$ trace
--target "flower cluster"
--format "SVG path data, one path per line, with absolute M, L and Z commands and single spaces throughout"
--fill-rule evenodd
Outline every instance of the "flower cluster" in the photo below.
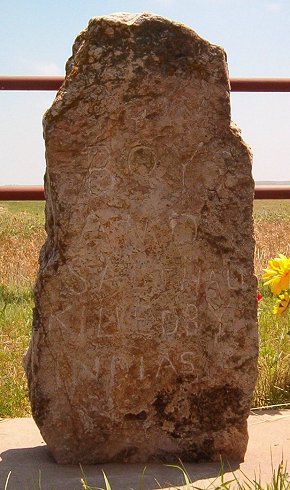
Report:
M 284 313 L 288 309 L 290 302 L 289 290 L 290 282 L 290 258 L 280 253 L 278 257 L 269 261 L 268 268 L 264 270 L 263 280 L 265 280 L 264 285 L 269 285 L 273 293 L 278 296 L 278 298 L 274 307 L 274 313 L 279 315 Z

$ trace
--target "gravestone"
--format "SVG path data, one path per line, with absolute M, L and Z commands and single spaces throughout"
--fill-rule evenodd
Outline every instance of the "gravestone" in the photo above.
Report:
M 253 268 L 254 246 L 252 216 L 253 188 L 250 152 L 230 118 L 230 99 L 226 57 L 223 49 L 204 40 L 188 27 L 155 15 L 123 13 L 92 19 L 74 43 L 72 56 L 67 63 L 65 80 L 44 120 L 47 166 L 45 181 L 47 238 L 40 255 L 40 267 L 36 285 L 32 342 L 25 360 L 33 416 L 56 461 L 60 463 L 90 463 L 121 462 L 218 460 L 219 456 L 242 459 L 247 445 L 247 422 L 257 369 L 256 283 Z

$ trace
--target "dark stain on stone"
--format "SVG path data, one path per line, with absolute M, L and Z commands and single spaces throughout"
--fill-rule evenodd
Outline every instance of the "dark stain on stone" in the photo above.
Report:
M 198 390 L 194 393 L 187 392 L 182 395 L 174 390 L 169 391 L 163 390 L 159 392 L 153 404 L 156 414 L 157 423 L 162 427 L 165 421 L 171 422 L 168 429 L 165 429 L 167 433 L 172 439 L 181 441 L 181 446 L 183 440 L 192 440 L 196 438 L 197 442 L 188 447 L 182 449 L 182 452 L 178 456 L 183 461 L 204 461 L 213 460 L 216 454 L 214 446 L 213 438 L 207 436 L 208 433 L 213 433 L 236 424 L 243 418 L 247 416 L 244 405 L 240 403 L 243 398 L 243 393 L 241 389 L 226 384 L 224 385 L 202 390 Z M 186 405 L 190 407 L 189 414 L 185 416 L 182 408 Z M 159 460 L 163 461 L 165 456 L 158 453 Z M 169 404 L 171 408 L 170 413 L 166 412 Z M 172 412 L 172 401 L 176 409 Z
M 190 444 L 186 449 L 181 452 L 180 456 L 180 460 L 186 463 L 194 461 L 203 462 L 209 461 L 214 459 L 215 453 L 214 443 L 213 438 L 206 438 L 198 445 L 194 443 Z
M 181 461 L 185 463 L 213 461 L 215 460 L 215 453 L 214 442 L 212 438 L 206 438 L 198 444 L 194 443 L 188 445 L 185 449 L 178 451 L 177 450 L 175 454 L 169 451 L 164 450 L 160 450 L 155 454 L 149 456 L 148 462 L 153 463 L 172 463 L 175 459 L 177 463 Z
M 49 408 L 50 399 L 42 394 L 42 391 L 38 385 L 38 389 L 37 390 L 35 386 L 33 390 L 30 390 L 31 402 L 32 411 L 33 417 L 37 423 L 38 427 L 40 427 L 43 425 L 48 412 Z
M 117 462 L 119 463 L 120 461 L 124 462 L 124 463 L 133 461 L 134 460 L 134 456 L 136 456 L 138 452 L 139 451 L 137 447 L 131 446 L 133 447 L 129 447 L 125 448 L 116 454 L 114 456 L 110 461 L 113 463 L 113 462 Z
M 200 427 L 203 431 L 216 430 L 221 430 L 235 421 L 239 420 L 245 415 L 243 406 L 241 407 L 240 401 L 243 397 L 243 393 L 241 389 L 225 384 L 226 385 L 216 387 L 202 391 L 191 396 L 190 399 L 191 409 L 197 420 Z
M 124 416 L 124 419 L 127 420 L 138 420 L 142 421 L 147 419 L 147 414 L 144 410 L 136 414 L 133 413 L 129 413 Z
M 157 394 L 156 398 L 153 404 L 153 405 L 155 409 L 157 418 L 161 421 L 161 423 L 165 420 L 170 421 L 174 420 L 172 416 L 166 413 L 166 408 L 172 397 L 172 394 L 168 393 L 164 390 Z
M 41 326 L 41 321 L 39 312 L 37 308 L 35 306 L 32 311 L 32 327 L 34 331 L 38 331 Z

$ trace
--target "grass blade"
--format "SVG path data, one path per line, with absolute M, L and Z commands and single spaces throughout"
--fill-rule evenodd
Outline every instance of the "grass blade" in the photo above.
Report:
M 105 472 L 104 471 L 103 469 L 102 471 L 106 487 L 106 490 L 112 490 L 110 483 L 107 477 Z
M 184 480 L 184 484 L 186 484 L 187 485 L 192 483 L 192 482 L 187 471 L 183 465 L 181 462 L 181 466 L 177 465 L 164 465 L 171 468 L 177 469 L 182 472 Z
M 4 489 L 5 490 L 9 489 L 8 488 L 8 483 L 11 475 L 11 471 L 10 471 L 7 476 Z

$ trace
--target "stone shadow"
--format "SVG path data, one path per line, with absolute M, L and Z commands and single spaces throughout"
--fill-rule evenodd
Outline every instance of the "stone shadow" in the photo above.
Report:
M 0 455 L 0 488 L 5 488 L 5 483 L 10 472 L 8 488 L 10 490 L 53 490 L 79 490 L 83 488 L 81 482 L 82 475 L 81 468 L 75 465 L 60 465 L 56 464 L 45 444 L 34 447 L 4 450 Z M 105 487 L 102 469 L 106 474 L 112 486 L 112 490 L 126 490 L 133 489 L 152 490 L 158 488 L 177 487 L 181 490 L 183 487 L 183 477 L 180 470 L 159 464 L 131 464 L 122 463 L 116 464 L 84 465 L 82 468 L 88 483 L 95 487 Z M 187 463 L 185 467 L 193 481 L 218 477 L 220 469 L 220 463 Z M 238 462 L 227 467 L 228 471 L 235 470 L 239 467 Z M 145 466 L 147 465 L 143 481 L 143 487 L 140 487 L 140 481 Z
M 268 416 L 272 416 L 276 417 L 279 415 L 283 416 L 284 414 L 283 409 L 278 409 L 260 408 L 250 409 L 250 415 L 254 417 L 256 416 L 260 416 L 260 417 L 264 415 Z M 285 404 L 289 406 L 285 407 L 286 409 L 290 406 L 287 404 Z

